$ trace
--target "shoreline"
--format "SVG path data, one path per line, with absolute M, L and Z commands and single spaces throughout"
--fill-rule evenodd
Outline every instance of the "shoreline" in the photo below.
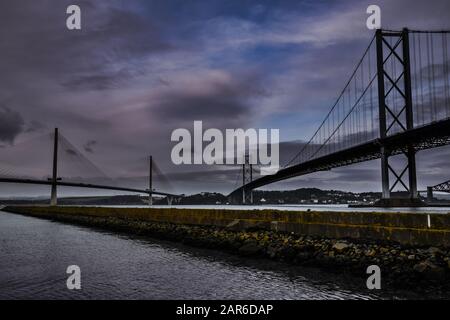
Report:
M 450 298 L 450 248 L 443 246 L 425 246 L 403 245 L 394 241 L 383 241 L 371 239 L 332 238 L 320 236 L 303 235 L 290 232 L 267 230 L 257 225 L 241 228 L 236 224 L 223 226 L 188 224 L 154 221 L 146 221 L 142 219 L 75 213 L 61 213 L 61 207 L 32 209 L 32 207 L 5 207 L 3 211 L 68 223 L 133 234 L 164 240 L 179 242 L 190 246 L 218 250 L 241 256 L 264 258 L 296 265 L 319 268 L 325 271 L 336 272 L 345 272 L 361 278 L 367 278 L 366 270 L 369 265 L 377 265 L 381 268 L 383 289 L 390 290 L 409 290 L 417 292 L 440 294 Z

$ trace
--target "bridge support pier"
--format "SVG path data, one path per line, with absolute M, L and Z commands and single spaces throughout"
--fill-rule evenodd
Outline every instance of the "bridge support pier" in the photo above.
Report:
M 433 200 L 433 187 L 429 187 L 431 186 L 427 187 L 427 202 L 432 202 Z
M 51 194 L 50 205 L 52 206 L 56 206 L 57 204 L 57 188 L 55 184 L 52 184 L 51 189 Z
M 382 188 L 382 199 L 386 199 L 390 198 L 389 177 L 389 160 L 388 162 L 389 155 L 387 151 L 383 146 L 381 149 L 381 168 Z
M 414 199 L 418 198 L 417 183 L 417 179 L 416 162 L 415 157 L 416 151 L 410 146 L 408 146 L 408 151 L 407 155 L 408 159 L 409 181 L 409 186 L 410 196 L 413 200 Z

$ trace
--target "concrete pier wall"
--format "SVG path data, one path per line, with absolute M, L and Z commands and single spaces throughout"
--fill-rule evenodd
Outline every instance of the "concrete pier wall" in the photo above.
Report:
M 266 210 L 196 209 L 154 208 L 116 208 L 94 207 L 34 207 L 20 206 L 14 207 L 10 206 L 2 209 L 6 211 L 41 217 L 50 218 L 60 215 L 69 215 L 99 217 L 111 217 L 128 220 L 149 221 L 189 225 L 216 226 L 238 231 L 246 230 L 253 228 L 315 236 L 320 236 L 337 239 L 341 238 L 362 239 L 389 240 L 409 245 L 426 245 L 450 247 L 450 214 L 402 213 L 356 212 L 303 212 Z

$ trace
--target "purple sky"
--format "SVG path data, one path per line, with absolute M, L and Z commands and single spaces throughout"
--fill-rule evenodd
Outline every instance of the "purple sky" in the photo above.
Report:
M 282 163 L 294 154 L 302 141 L 308 140 L 333 103 L 373 35 L 366 27 L 366 9 L 369 4 L 378 4 L 382 10 L 382 27 L 392 29 L 450 29 L 450 4 L 449 0 L 323 1 L 303 0 L 289 1 L 163 1 L 131 0 L 127 1 L 1 0 L 0 5 L 0 154 L 0 164 L 15 172 L 37 176 L 49 174 L 51 140 L 45 135 L 57 126 L 69 141 L 118 184 L 141 187 L 146 185 L 147 164 L 146 157 L 152 154 L 162 171 L 166 172 L 175 192 L 192 193 L 200 191 L 215 191 L 227 193 L 236 185 L 237 171 L 233 166 L 174 166 L 170 160 L 171 143 L 170 134 L 176 128 L 192 128 L 193 120 L 202 120 L 205 128 L 278 128 L 282 141 L 298 141 L 282 145 Z M 380 191 L 378 160 L 323 173 L 319 173 L 276 184 L 269 188 L 288 188 L 311 187 L 357 191 Z M 449 148 L 436 149 L 418 154 L 419 188 L 450 179 Z M 66 9 L 69 4 L 78 4 L 82 11 L 82 31 L 68 31 L 65 25 Z M 2 184 L 0 188 L 0 196 L 43 194 L 46 189 Z M 69 161 L 62 165 L 62 175 L 92 178 L 96 170 L 83 172 L 83 167 L 70 168 Z M 67 195 L 81 190 L 64 190 Z

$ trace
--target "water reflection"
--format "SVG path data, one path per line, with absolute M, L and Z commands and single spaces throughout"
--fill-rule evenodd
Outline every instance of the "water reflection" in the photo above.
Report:
M 378 297 L 364 288 L 361 279 L 353 279 L 341 274 L 332 274 L 320 272 L 316 269 L 292 267 L 279 263 L 264 260 L 246 259 L 210 250 L 196 249 L 176 244 L 102 232 L 97 230 L 0 212 L 0 299 L 155 299 L 369 299 Z M 71 291 L 66 288 L 66 267 L 74 264 L 80 266 L 82 275 L 82 291 Z

